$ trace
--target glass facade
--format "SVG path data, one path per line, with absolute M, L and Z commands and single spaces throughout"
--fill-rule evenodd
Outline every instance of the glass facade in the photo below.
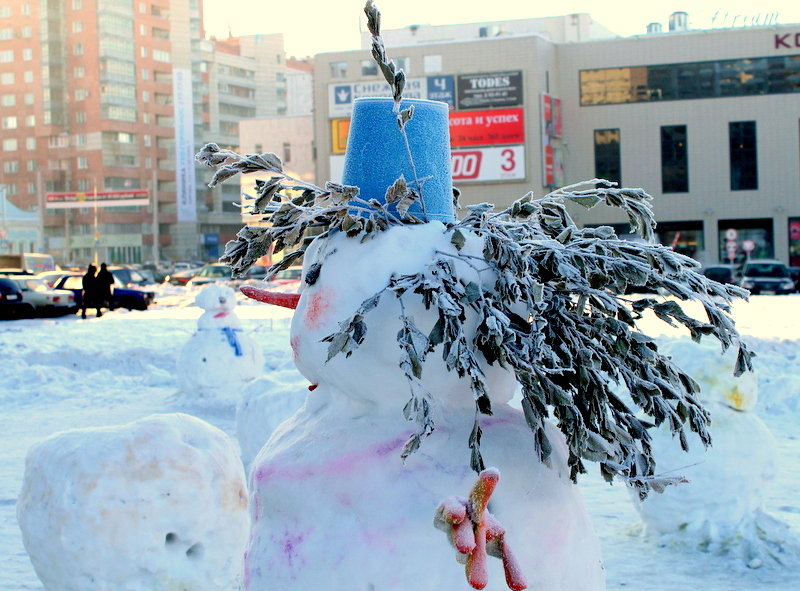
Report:
M 747 258 L 775 258 L 773 220 L 769 218 L 755 219 L 721 220 L 718 223 L 719 251 L 719 262 L 729 263 L 742 264 Z
M 599 130 L 594 130 L 594 148 L 595 170 L 595 178 L 616 182 L 621 186 L 621 164 L 620 129 L 601 129 Z
M 579 76 L 582 106 L 602 105 L 626 103 L 732 97 L 773 94 L 800 93 L 800 55 L 782 56 L 642 66 L 581 70 Z
M 661 155 L 662 193 L 689 192 L 688 164 L 687 129 L 685 125 L 661 126 Z

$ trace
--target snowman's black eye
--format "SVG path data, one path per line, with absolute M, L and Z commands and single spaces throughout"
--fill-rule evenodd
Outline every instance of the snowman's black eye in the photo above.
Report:
M 305 281 L 307 285 L 314 285 L 319 277 L 321 267 L 321 263 L 314 263 L 308 270 L 305 277 Z

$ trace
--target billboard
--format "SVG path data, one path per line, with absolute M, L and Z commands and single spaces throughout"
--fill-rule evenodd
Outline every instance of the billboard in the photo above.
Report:
M 507 72 L 461 75 L 457 76 L 457 109 L 478 109 L 485 108 L 518 106 L 523 104 L 522 71 L 511 71 Z
M 453 182 L 457 185 L 462 183 L 494 181 L 525 180 L 525 145 L 515 145 L 517 146 L 475 148 L 466 150 L 454 149 L 451 155 L 451 167 Z
M 454 76 L 450 75 L 441 75 L 437 76 L 427 76 L 427 99 L 434 100 L 447 103 L 451 108 L 455 108 L 455 89 Z
M 173 99 L 175 138 L 175 155 L 177 202 L 177 222 L 194 222 L 197 218 L 196 208 L 195 153 L 191 69 L 173 68 Z
M 450 130 L 451 146 L 455 147 L 464 146 L 481 146 L 511 144 L 523 144 L 525 140 L 523 108 L 514 108 L 512 109 L 498 109 L 481 111 L 451 112 L 449 124 Z
M 373 81 L 371 82 L 364 82 L 329 84 L 329 111 L 328 116 L 332 118 L 351 117 L 353 101 L 357 98 L 368 97 L 392 97 L 391 87 L 385 81 Z M 423 99 L 427 98 L 427 81 L 423 78 L 411 78 L 406 80 L 403 96 L 407 98 Z
M 562 118 L 561 100 L 546 93 L 542 93 L 540 97 L 540 112 L 542 159 L 542 184 L 546 187 L 554 187 L 563 184 L 564 173 L 563 164 L 563 150 L 558 144 L 557 138 L 561 138 L 563 125 Z
M 331 154 L 345 154 L 347 142 L 349 132 L 350 122 L 350 118 L 331 119 Z
M 149 190 L 139 189 L 131 190 L 95 192 L 74 192 L 46 193 L 45 198 L 45 209 L 70 209 L 92 207 L 121 207 L 149 205 Z

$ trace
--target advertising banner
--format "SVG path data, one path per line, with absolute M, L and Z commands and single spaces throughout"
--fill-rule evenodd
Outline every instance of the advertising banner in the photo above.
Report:
M 443 75 L 439 76 L 427 76 L 427 99 L 434 100 L 447 103 L 451 108 L 455 108 L 455 87 L 454 76 L 450 75 Z
M 466 146 L 482 146 L 512 144 L 523 144 L 525 140 L 523 109 L 518 107 L 511 109 L 498 109 L 481 111 L 451 112 L 449 121 L 450 129 L 451 146 L 455 147 Z
M 357 98 L 368 97 L 392 97 L 391 87 L 385 81 L 364 82 L 329 84 L 329 118 L 351 117 L 353 101 Z M 427 82 L 425 78 L 411 78 L 406 80 L 403 96 L 407 98 L 427 99 Z
M 477 109 L 493 107 L 501 107 L 518 106 L 523 104 L 522 71 L 464 75 L 459 75 L 457 79 L 457 109 Z
M 540 116 L 542 159 L 542 186 L 547 187 L 553 187 L 563 185 L 564 171 L 564 165 L 563 150 L 558 139 L 562 134 L 562 119 L 561 100 L 543 92 L 540 97 Z
M 107 191 L 101 192 L 74 192 L 46 193 L 45 198 L 45 209 L 71 209 L 91 207 L 121 207 L 149 205 L 149 190 L 136 190 Z
M 345 153 L 349 131 L 350 123 L 350 118 L 340 118 L 331 120 L 331 153 L 336 155 Z
M 197 218 L 196 209 L 195 154 L 191 70 L 175 68 L 173 72 L 173 96 L 175 139 L 175 154 L 177 205 L 177 222 L 194 222 Z
M 457 185 L 470 182 L 521 180 L 525 179 L 525 149 L 523 144 L 518 146 L 476 148 L 467 150 L 453 150 L 451 157 L 453 183 Z

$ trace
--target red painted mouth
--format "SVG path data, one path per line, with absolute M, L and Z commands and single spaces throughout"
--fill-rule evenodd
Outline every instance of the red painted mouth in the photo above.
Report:
M 296 309 L 300 298 L 300 294 L 273 292 L 252 286 L 243 286 L 239 289 L 243 294 L 250 298 L 258 301 L 291 309 Z

